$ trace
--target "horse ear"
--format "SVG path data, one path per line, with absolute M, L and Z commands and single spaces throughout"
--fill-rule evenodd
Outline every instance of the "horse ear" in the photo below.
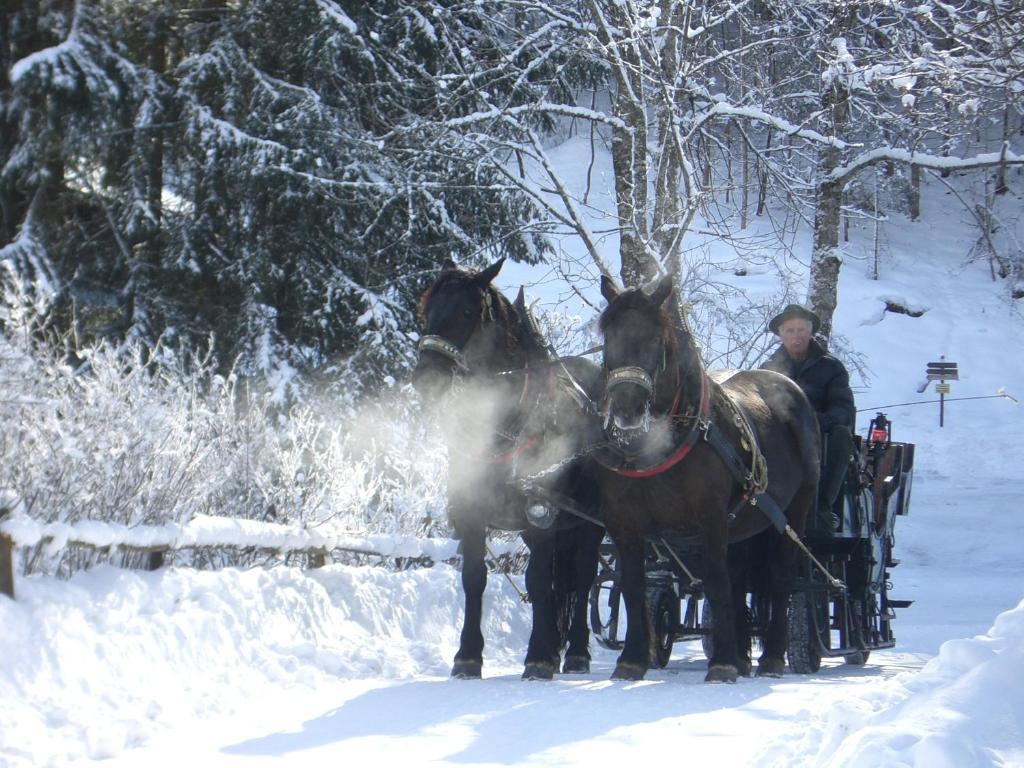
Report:
M 656 306 L 660 306 L 672 292 L 673 288 L 673 282 L 671 274 L 660 279 L 651 294 L 651 300 Z
M 610 277 L 602 273 L 601 278 L 601 294 L 609 303 L 613 302 L 620 294 L 620 292 Z
M 455 263 L 451 258 L 446 258 L 442 265 L 441 269 L 442 273 L 452 271 L 458 270 L 458 267 Z
M 476 276 L 475 281 L 481 288 L 487 288 L 500 271 L 505 259 L 503 256 L 497 261 L 483 270 Z
M 522 329 L 530 341 L 540 348 L 544 347 L 543 337 L 529 308 L 526 303 L 525 298 L 524 288 L 520 287 L 519 291 L 513 304 L 513 309 Z
M 521 286 L 514 302 L 514 307 L 521 316 L 525 315 L 526 306 L 524 288 L 525 287 Z

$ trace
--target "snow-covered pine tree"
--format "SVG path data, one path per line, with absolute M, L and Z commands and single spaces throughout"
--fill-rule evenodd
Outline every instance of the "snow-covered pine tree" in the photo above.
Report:
M 45 279 L 53 298 L 45 309 L 60 326 L 79 325 L 80 336 L 133 336 L 152 343 L 165 336 L 199 347 L 211 340 L 220 364 L 285 383 L 295 371 L 318 369 L 353 397 L 400 372 L 410 355 L 415 301 L 444 257 L 473 263 L 501 255 L 535 261 L 547 247 L 532 203 L 504 179 L 473 120 L 455 129 L 450 122 L 480 110 L 479 93 L 465 86 L 480 83 L 499 101 L 535 86 L 503 71 L 511 16 L 497 4 L 253 0 L 249 2 L 158 0 L 129 4 L 81 0 L 72 3 L 32 4 L 5 18 L 5 62 L 12 70 L 2 92 L 5 124 L 13 128 L 3 173 L 5 262 L 10 280 Z M 44 201 L 33 209 L 52 218 L 44 223 L 28 214 L 35 198 Z M 87 313 L 104 321 L 82 325 Z M 539 133 L 551 126 L 537 119 Z

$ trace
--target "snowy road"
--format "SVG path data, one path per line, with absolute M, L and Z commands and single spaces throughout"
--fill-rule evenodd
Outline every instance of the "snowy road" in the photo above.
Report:
M 625 765 L 631 760 L 658 759 L 675 750 L 705 764 L 752 765 L 770 742 L 799 743 L 812 716 L 853 697 L 863 697 L 899 673 L 919 668 L 922 658 L 898 652 L 881 654 L 881 664 L 859 669 L 829 664 L 815 677 L 792 677 L 779 681 L 745 680 L 734 686 L 707 686 L 702 681 L 706 669 L 698 648 L 686 647 L 665 670 L 653 671 L 645 682 L 628 684 L 607 681 L 615 657 L 601 651 L 592 675 L 561 679 L 549 684 L 520 682 L 517 669 L 494 670 L 487 680 L 468 682 L 436 677 L 400 682 L 372 681 L 336 682 L 310 690 L 275 691 L 224 721 L 189 724 L 187 730 L 165 733 L 142 752 L 130 752 L 104 765 L 126 766 L 139 764 L 253 766 L 292 764 L 353 764 L 558 765 L 562 766 Z

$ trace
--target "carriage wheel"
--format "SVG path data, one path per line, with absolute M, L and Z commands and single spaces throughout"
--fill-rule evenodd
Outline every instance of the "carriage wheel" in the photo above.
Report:
M 664 668 L 670 660 L 678 623 L 679 602 L 673 590 L 666 586 L 649 588 L 647 596 L 651 619 L 654 643 L 651 661 L 660 668 Z
M 708 600 L 704 599 L 702 606 L 700 624 L 702 649 L 706 657 L 709 661 L 713 658 L 714 648 L 714 643 L 712 635 L 713 623 L 713 615 Z
M 791 594 L 788 618 L 789 642 L 787 654 L 789 666 L 792 671 L 799 674 L 807 674 L 816 672 L 820 669 L 821 659 L 821 645 L 824 641 L 827 648 L 829 638 L 828 615 L 828 596 L 823 592 L 812 592 L 798 591 Z

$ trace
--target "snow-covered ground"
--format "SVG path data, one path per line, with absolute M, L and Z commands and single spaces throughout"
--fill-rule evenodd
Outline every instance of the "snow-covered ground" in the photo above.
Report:
M 645 759 L 725 766 L 1024 766 L 1024 543 L 1023 409 L 1005 398 L 949 403 L 940 429 L 937 404 L 887 409 L 897 438 L 919 445 L 910 516 L 897 520 L 893 597 L 915 601 L 895 622 L 897 648 L 874 653 L 864 668 L 826 660 L 820 673 L 777 680 L 742 679 L 735 685 L 706 685 L 699 643 L 679 644 L 667 669 L 651 671 L 641 683 L 610 682 L 614 654 L 596 647 L 593 673 L 538 684 L 519 681 L 528 628 L 528 611 L 503 577 L 491 576 L 486 595 L 485 680 L 453 681 L 446 676 L 458 641 L 461 594 L 457 572 L 448 565 L 399 573 L 334 565 L 313 572 L 294 569 L 204 572 L 176 568 L 147 573 L 101 567 L 68 580 L 19 578 L 17 602 L 0 597 L 0 766 L 245 766 L 317 764 L 563 766 L 621 765 Z M 954 201 L 930 186 L 924 221 L 887 223 L 888 251 L 878 282 L 868 278 L 866 262 L 851 258 L 844 267 L 836 329 L 865 360 L 871 380 L 853 377 L 860 408 L 934 398 L 931 389 L 918 395 L 926 363 L 943 355 L 961 366 L 951 397 L 993 395 L 999 387 L 1024 400 L 1024 322 L 982 264 L 964 262 L 973 237 Z M 771 275 L 724 276 L 754 293 L 773 290 Z M 886 300 L 927 311 L 919 318 L 884 311 Z M 502 279 L 527 281 L 544 270 L 514 267 Z M 864 252 L 871 233 L 856 230 L 850 253 Z M 860 414 L 861 432 L 874 413 Z

